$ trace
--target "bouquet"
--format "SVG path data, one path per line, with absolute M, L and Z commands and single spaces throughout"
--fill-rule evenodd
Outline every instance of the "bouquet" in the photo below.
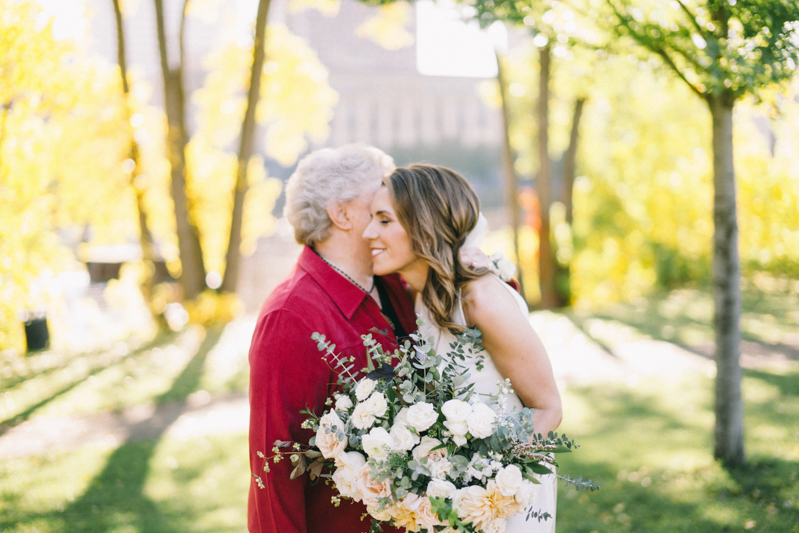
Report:
M 275 441 L 274 455 L 265 459 L 264 471 L 269 472 L 269 458 L 277 462 L 287 454 L 295 466 L 291 479 L 308 472 L 312 480 L 331 478 L 340 494 L 332 499 L 337 506 L 341 497 L 363 502 L 372 518 L 372 532 L 381 530 L 381 521 L 412 531 L 502 533 L 508 517 L 527 512 L 527 518 L 547 519 L 550 515 L 532 507 L 542 476 L 555 475 L 553 454 L 570 451 L 577 446 L 567 438 L 551 432 L 545 437 L 534 432 L 530 409 L 509 409 L 504 395 L 513 394 L 509 379 L 498 383 L 496 394 L 482 397 L 475 392 L 464 363 L 470 357 L 477 358 L 478 369 L 485 354 L 478 346 L 482 342 L 479 330 L 467 329 L 451 344 L 449 354 L 436 354 L 432 341 L 417 333 L 392 353 L 386 353 L 370 334 L 362 336 L 367 353 L 367 368 L 355 370 L 353 359 L 335 354 L 335 345 L 318 332 L 312 335 L 325 359 L 338 373 L 339 392 L 325 402 L 330 408 L 319 415 L 307 409 L 303 427 L 316 431 L 307 445 L 284 441 Z M 557 476 L 581 489 L 598 489 L 590 480 Z M 420 332 L 425 324 L 419 320 Z

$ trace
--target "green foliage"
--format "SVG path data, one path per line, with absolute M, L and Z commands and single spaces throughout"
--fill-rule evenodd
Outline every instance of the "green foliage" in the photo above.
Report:
M 700 95 L 729 93 L 733 99 L 758 92 L 770 84 L 787 80 L 793 76 L 799 59 L 799 42 L 796 38 L 796 26 L 799 21 L 799 5 L 793 0 L 678 0 L 668 3 L 649 0 L 606 0 L 614 15 L 607 21 L 623 35 L 628 35 L 643 47 L 656 54 Z
M 50 302 L 47 285 L 57 271 L 72 265 L 74 257 L 58 243 L 57 231 L 80 232 L 85 224 L 94 224 L 107 230 L 95 237 L 102 239 L 111 234 L 124 237 L 136 235 L 135 202 L 122 162 L 128 157 L 118 73 L 104 63 L 87 57 L 73 40 L 54 38 L 51 23 L 35 1 L 19 1 L 4 5 L 0 18 L 0 198 L 3 206 L 0 215 L 0 350 L 11 347 L 22 350 L 24 345 L 18 313 L 44 307 Z

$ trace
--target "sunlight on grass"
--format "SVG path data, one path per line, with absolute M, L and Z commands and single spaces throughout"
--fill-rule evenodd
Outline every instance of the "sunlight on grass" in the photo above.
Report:
M 97 531 L 164 533 L 201 532 L 239 532 L 246 529 L 246 498 L 249 482 L 246 434 L 184 440 L 165 438 L 156 447 L 146 442 L 127 444 L 113 450 L 94 447 L 40 457 L 0 460 L 0 530 L 11 533 L 34 531 L 84 532 Z
M 749 463 L 745 468 L 726 470 L 712 459 L 712 380 L 704 376 L 692 376 L 677 384 L 645 379 L 634 389 L 622 384 L 569 388 L 564 395 L 565 422 L 560 429 L 583 446 L 577 452 L 559 457 L 560 473 L 579 472 L 600 482 L 601 490 L 593 494 L 560 488 L 557 531 L 610 533 L 620 531 L 663 533 L 682 532 L 716 532 L 745 530 L 780 533 L 799 533 L 799 467 L 792 452 L 799 437 L 799 431 L 788 414 L 799 408 L 799 394 L 787 384 L 780 389 L 781 377 L 799 384 L 799 364 L 783 376 L 762 372 L 744 379 L 747 407 L 746 434 Z M 774 409 L 774 403 L 784 406 L 781 413 Z

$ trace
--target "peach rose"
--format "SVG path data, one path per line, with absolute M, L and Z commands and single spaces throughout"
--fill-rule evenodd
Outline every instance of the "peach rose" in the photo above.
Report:
M 340 441 L 336 433 L 343 433 L 345 425 L 338 416 L 335 411 L 331 411 L 320 418 L 320 424 L 316 434 L 315 444 L 319 449 L 323 456 L 328 459 L 335 459 L 346 447 L 348 443 L 346 435 Z
M 379 505 L 379 498 L 391 497 L 391 478 L 387 479 L 381 482 L 374 480 L 371 476 L 371 471 L 368 464 L 364 464 L 356 473 L 355 484 L 364 504 L 368 507 L 376 509 Z
M 357 452 L 344 452 L 339 454 L 336 460 L 336 470 L 333 472 L 332 479 L 341 495 L 350 498 L 360 502 L 361 498 L 357 490 L 356 481 L 356 473 L 361 467 L 365 465 L 366 461 L 363 455 Z

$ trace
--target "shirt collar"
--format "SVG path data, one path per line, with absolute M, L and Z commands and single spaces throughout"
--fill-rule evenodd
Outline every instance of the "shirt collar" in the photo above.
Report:
M 366 293 L 343 276 L 328 264 L 309 247 L 305 246 L 298 260 L 299 266 L 308 273 L 330 297 L 343 314 L 350 319 L 366 297 Z

